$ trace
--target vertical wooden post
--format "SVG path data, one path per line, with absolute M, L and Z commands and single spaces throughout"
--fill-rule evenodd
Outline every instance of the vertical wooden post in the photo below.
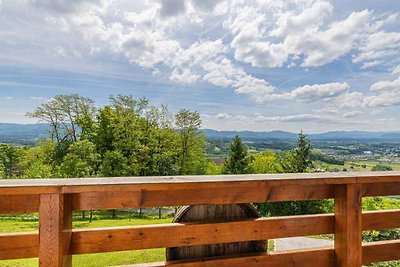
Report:
M 71 251 L 72 249 L 70 245 L 72 224 L 72 195 L 64 194 L 44 194 L 40 196 L 39 219 L 39 265 L 45 267 L 67 267 L 72 266 L 72 258 Z
M 361 184 L 347 184 L 345 185 L 337 185 L 335 192 L 335 241 L 334 239 L 335 249 L 336 265 L 340 267 L 362 267 L 362 208 L 361 203 L 362 197 Z

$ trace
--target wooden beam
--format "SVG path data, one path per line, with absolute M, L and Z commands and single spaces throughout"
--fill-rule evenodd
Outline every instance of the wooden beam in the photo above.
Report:
M 361 267 L 362 261 L 362 212 L 361 201 L 362 199 L 361 184 L 349 184 L 347 185 L 336 185 L 335 206 L 335 238 L 334 242 L 335 246 L 335 257 L 337 266 L 342 267 Z
M 377 262 L 396 260 L 400 260 L 400 240 L 390 240 L 388 241 L 384 241 L 372 242 L 363 244 L 362 257 L 362 263 L 367 264 Z
M 200 260 L 164 262 L 140 264 L 138 265 L 130 265 L 133 267 L 162 267 L 166 266 L 181 267 L 213 267 L 217 266 L 226 267 L 241 267 L 245 266 L 252 267 L 309 267 L 311 261 L 313 266 L 334 267 L 334 250 L 331 248 L 322 248 L 320 249 L 316 249 L 280 252 L 266 253 L 262 253 L 251 255 L 242 255 L 217 257 Z
M 68 194 L 44 194 L 40 196 L 39 219 L 39 265 L 45 267 L 63 267 L 72 266 L 72 255 L 71 257 L 72 248 L 70 245 L 70 241 L 72 233 L 72 196 Z
M 303 173 L 281 174 L 261 174 L 229 175 L 178 176 L 158 177 L 124 177 L 102 178 L 81 178 L 59 179 L 8 179 L 0 180 L 0 195 L 25 194 L 66 193 L 101 192 L 113 191 L 118 189 L 126 191 L 149 190 L 165 190 L 170 189 L 177 190 L 182 186 L 187 188 L 198 187 L 215 187 L 216 184 L 236 186 L 254 185 L 265 183 L 268 187 L 277 186 L 293 186 L 324 185 L 347 184 L 359 183 L 363 184 L 372 183 L 400 183 L 400 172 L 352 172 L 350 173 Z
M 386 229 L 399 228 L 400 226 L 400 209 L 398 210 L 391 210 L 371 211 L 363 212 L 362 219 L 362 228 L 364 231 L 367 230 L 381 230 Z
M 376 183 L 370 183 L 364 184 L 362 185 L 363 195 L 364 197 L 379 196 L 390 196 L 399 195 L 400 193 L 400 182 L 391 182 L 385 183 L 379 182 L 379 180 L 378 179 Z
M 0 195 L 0 214 L 5 214 L 26 213 L 37 212 L 39 207 L 39 195 L 36 195 L 30 194 L 28 195 Z
M 39 236 L 37 232 L 30 232 L 28 233 L 22 233 L 0 234 L 0 260 L 16 259 L 37 257 L 39 249 Z
M 265 183 L 247 184 L 235 185 L 217 184 L 213 187 L 208 186 L 204 187 L 196 185 L 189 187 L 184 187 L 178 186 L 174 189 L 169 188 L 154 190 L 143 190 L 131 191 L 117 190 L 110 192 L 91 192 L 74 194 L 74 210 L 120 209 L 127 208 L 139 208 L 163 206 L 177 206 L 199 204 L 223 204 L 280 201 L 295 200 L 309 200 L 334 198 L 334 188 L 329 185 L 291 186 L 269 186 Z
M 333 216 L 329 215 L 306 215 L 304 216 L 294 216 L 270 218 L 263 218 L 231 222 L 207 223 L 176 223 L 156 225 L 126 227 L 91 229 L 75 230 L 72 237 L 73 249 L 73 254 L 97 253 L 103 252 L 144 249 L 166 247 L 173 247 L 223 243 L 234 242 L 259 240 L 286 237 L 311 235 L 333 233 Z

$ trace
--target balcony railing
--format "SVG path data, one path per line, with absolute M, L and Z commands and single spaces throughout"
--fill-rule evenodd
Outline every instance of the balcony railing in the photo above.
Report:
M 20 180 L 0 180 L 0 214 L 39 212 L 39 232 L 0 234 L 0 260 L 39 257 L 40 266 L 72 266 L 71 255 L 93 253 L 200 245 L 325 234 L 335 234 L 334 247 L 281 252 L 275 252 L 207 258 L 188 261 L 153 263 L 149 266 L 332 266 L 355 267 L 374 262 L 400 259 L 400 240 L 383 241 L 363 244 L 361 238 L 363 230 L 400 228 L 400 210 L 362 212 L 361 203 L 362 197 L 375 196 L 400 195 L 400 172 L 368 172 L 366 173 L 334 173 L 208 176 L 146 177 Z M 185 223 L 92 229 L 72 229 L 72 211 L 89 210 L 139 208 L 199 204 L 227 204 L 278 201 L 330 199 L 335 198 L 335 214 L 327 214 L 261 218 L 227 222 Z

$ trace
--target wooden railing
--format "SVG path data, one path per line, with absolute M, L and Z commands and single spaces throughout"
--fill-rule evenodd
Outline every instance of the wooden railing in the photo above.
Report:
M 400 240 L 383 241 L 362 244 L 361 236 L 363 231 L 373 229 L 388 229 L 400 227 L 400 210 L 362 212 L 361 203 L 362 197 L 371 196 L 400 195 L 400 172 L 370 172 L 366 173 L 331 173 L 252 175 L 170 177 L 67 179 L 17 180 L 0 180 L 0 214 L 39 212 L 39 232 L 0 234 L 0 260 L 39 257 L 40 266 L 71 266 L 71 255 L 79 254 L 199 245 L 335 233 L 334 247 L 282 252 L 259 253 L 250 255 L 227 256 L 189 261 L 154 263 L 149 266 L 342 266 L 355 267 L 374 262 L 400 259 Z M 262 218 L 227 222 L 203 223 L 173 223 L 169 224 L 93 229 L 72 229 L 72 211 L 85 210 L 117 209 L 188 205 L 195 204 L 221 204 L 277 201 L 329 199 L 335 198 L 335 214 L 329 214 Z

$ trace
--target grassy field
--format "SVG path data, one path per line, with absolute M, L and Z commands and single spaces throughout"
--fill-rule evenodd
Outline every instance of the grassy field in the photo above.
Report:
M 76 266 L 91 267 L 108 266 L 161 261 L 165 261 L 165 249 L 152 249 L 148 250 L 121 252 L 103 253 L 73 256 L 73 264 Z M 74 218 L 73 228 L 89 228 L 138 225 L 152 224 L 169 223 L 172 221 L 172 216 L 163 215 L 160 220 L 157 215 L 143 215 L 140 217 L 136 214 L 118 214 L 117 218 L 113 218 L 108 214 L 95 212 L 94 219 L 91 223 L 88 219 Z M 26 232 L 38 230 L 38 225 L 37 216 L 32 215 L 28 217 L 0 217 L 0 232 Z M 16 260 L 0 261 L 0 267 L 29 267 L 38 266 L 38 259 L 23 259 L 21 260 Z M 80 216 L 80 214 L 75 215 Z
M 400 162 L 383 162 L 368 160 L 353 160 L 349 161 L 346 161 L 344 165 L 329 164 L 324 162 L 318 161 L 314 161 L 314 164 L 320 168 L 325 170 L 326 169 L 330 170 L 335 169 L 337 169 L 341 171 L 345 169 L 349 171 L 371 171 L 372 167 L 379 164 L 388 166 L 392 167 L 392 169 L 396 171 L 400 171 Z

